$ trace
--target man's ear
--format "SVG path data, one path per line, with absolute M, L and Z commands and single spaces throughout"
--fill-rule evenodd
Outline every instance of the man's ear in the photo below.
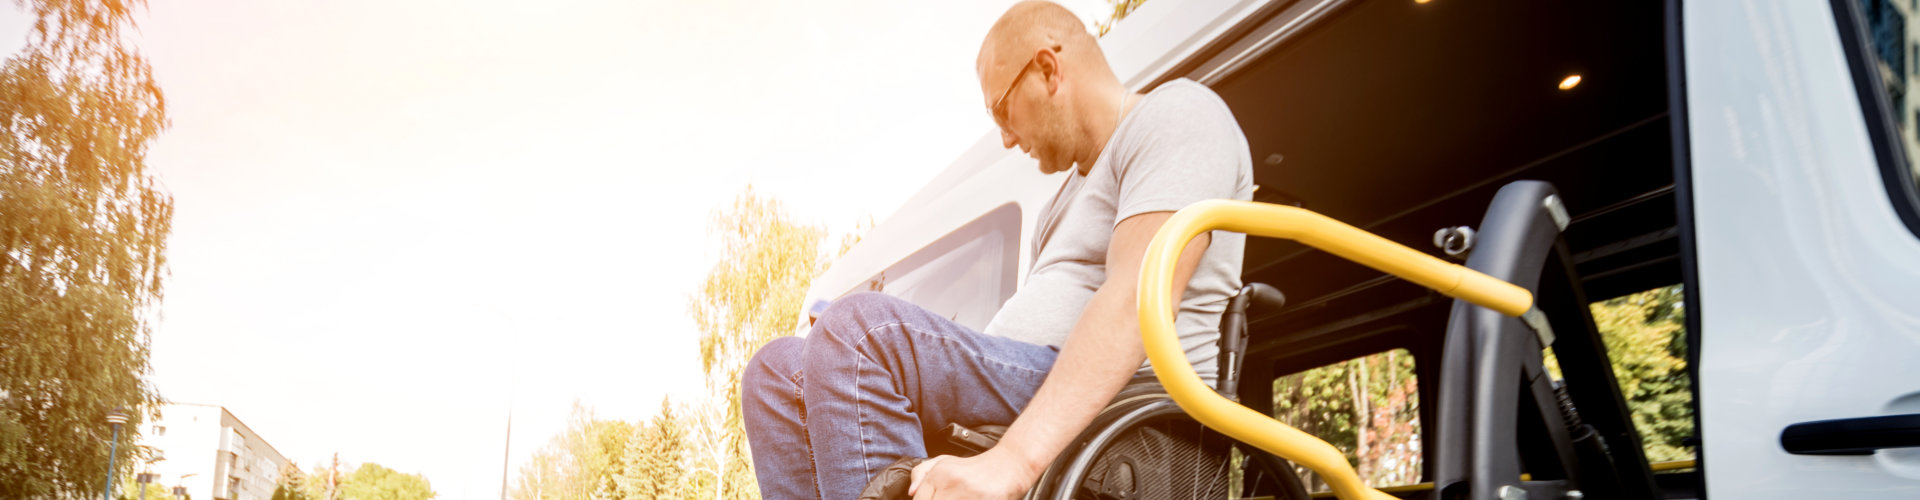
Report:
M 1058 92 L 1063 76 L 1063 67 L 1058 56 L 1061 46 L 1055 45 L 1047 48 L 1038 49 L 1034 58 L 1037 69 L 1040 73 L 1046 85 L 1047 93 L 1052 95 Z

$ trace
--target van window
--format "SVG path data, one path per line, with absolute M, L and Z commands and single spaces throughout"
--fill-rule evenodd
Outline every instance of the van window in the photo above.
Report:
M 1857 87 L 1862 90 L 1861 103 L 1891 197 L 1902 218 L 1916 234 L 1920 234 L 1920 161 L 1920 114 L 1920 95 L 1915 95 L 1915 73 L 1920 72 L 1920 67 L 1908 67 L 1910 58 L 1920 60 L 1920 54 L 1910 54 L 1909 50 L 1920 51 L 1920 34 L 1906 27 L 1916 12 L 1914 4 L 1907 0 L 1848 0 L 1833 2 L 1836 20 Z M 1904 155 L 1893 154 L 1895 150 L 1903 151 Z
M 1274 413 L 1278 420 L 1325 440 L 1343 452 L 1363 480 L 1374 488 L 1418 483 L 1422 472 L 1422 450 L 1419 394 L 1413 354 L 1404 349 L 1395 349 L 1322 366 L 1280 377 L 1274 381 Z M 1296 465 L 1296 472 L 1310 491 L 1329 491 L 1328 485 L 1308 469 Z
M 1695 456 L 1690 440 L 1695 435 L 1690 373 L 1687 369 L 1684 292 L 1681 285 L 1671 285 L 1590 303 L 1589 308 L 1603 339 L 1614 373 L 1649 462 L 1653 463 L 1692 460 Z M 1561 378 L 1558 363 L 1549 349 L 1545 367 L 1554 378 Z
M 1000 206 L 951 232 L 889 267 L 868 280 L 865 285 L 847 292 L 875 291 L 901 298 L 975 330 L 983 330 L 1002 304 L 1016 289 L 1019 232 L 1021 228 L 1020 210 L 1016 204 L 1009 203 Z

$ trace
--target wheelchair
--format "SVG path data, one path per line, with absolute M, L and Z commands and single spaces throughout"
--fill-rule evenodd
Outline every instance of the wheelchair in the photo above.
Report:
M 1307 492 L 1290 464 L 1263 451 L 1246 446 L 1205 427 L 1186 415 L 1156 380 L 1144 376 L 1128 383 L 1088 426 L 1054 461 L 1025 498 L 1111 499 L 1227 498 L 1238 493 L 1238 497 L 1307 498 Z M 1248 283 L 1230 299 L 1219 324 L 1218 393 L 1235 399 L 1247 342 L 1247 314 L 1280 310 L 1286 300 L 1279 290 L 1261 283 Z M 937 436 L 929 436 L 929 455 L 971 456 L 989 449 L 1005 431 L 1005 426 L 991 425 L 968 428 L 951 424 Z M 908 459 L 896 463 L 897 469 L 873 482 L 890 486 L 894 491 L 881 495 L 872 484 L 864 498 L 904 498 L 906 473 L 919 459 Z M 1237 490 L 1231 479 L 1243 478 Z
M 1128 385 L 1049 466 L 1025 499 L 1132 499 L 1262 497 L 1306 499 L 1308 494 L 1290 463 L 1266 452 L 1245 445 L 1204 426 L 1187 415 L 1158 382 L 1137 379 Z M 1248 283 L 1229 302 L 1220 322 L 1217 394 L 1235 401 L 1247 343 L 1247 313 L 1275 312 L 1285 305 L 1283 293 L 1263 283 Z
M 1434 243 L 1465 262 L 1458 265 L 1298 207 L 1225 200 L 1202 201 L 1177 212 L 1156 235 L 1143 262 L 1139 298 L 1143 344 L 1159 381 L 1131 383 L 1052 463 L 1025 499 L 1273 498 L 1287 500 L 1334 497 L 1344 499 L 1654 499 L 1662 496 L 1618 385 L 1563 233 L 1570 220 L 1553 187 L 1544 181 L 1516 181 L 1496 192 L 1477 230 L 1442 229 Z M 1274 376 L 1379 351 L 1381 347 L 1405 347 L 1431 362 L 1419 366 L 1421 406 L 1422 483 L 1379 489 L 1363 483 L 1345 456 L 1332 445 L 1272 418 Z M 1171 277 L 1179 252 L 1194 235 L 1213 229 L 1292 240 L 1386 274 L 1289 307 L 1272 287 L 1255 283 L 1243 288 L 1223 315 L 1218 388 L 1207 386 L 1194 374 L 1173 331 Z M 1316 473 L 1332 492 L 1309 495 L 1294 464 Z M 1273 327 L 1249 350 L 1249 310 Z M 1371 290 L 1420 290 L 1399 302 L 1383 304 Z M 1551 347 L 1562 376 L 1547 373 L 1544 352 Z M 1445 324 L 1444 330 L 1408 326 Z

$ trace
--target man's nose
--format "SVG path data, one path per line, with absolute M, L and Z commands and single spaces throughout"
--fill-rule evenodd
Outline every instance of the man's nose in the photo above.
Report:
M 1014 148 L 1019 142 L 1018 137 L 1003 128 L 999 131 L 1003 141 L 1003 148 L 1010 149 Z

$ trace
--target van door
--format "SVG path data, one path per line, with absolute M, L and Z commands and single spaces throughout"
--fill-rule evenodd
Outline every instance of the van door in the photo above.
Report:
M 1916 116 L 1905 96 L 1915 70 L 1908 50 L 1920 43 L 1906 23 L 1913 11 L 1908 0 L 1760 1 L 1687 2 L 1679 9 L 1684 91 L 1674 93 L 1686 127 L 1677 138 L 1682 195 L 1684 244 L 1692 249 L 1687 303 L 1697 340 L 1701 465 L 1709 496 L 1745 499 L 1858 498 L 1920 498 L 1920 448 L 1877 447 L 1913 443 L 1920 426 L 1906 427 L 1920 416 L 1920 246 L 1912 170 L 1908 163 Z M 1783 445 L 1783 434 L 1791 425 L 1843 419 L 1798 428 Z

